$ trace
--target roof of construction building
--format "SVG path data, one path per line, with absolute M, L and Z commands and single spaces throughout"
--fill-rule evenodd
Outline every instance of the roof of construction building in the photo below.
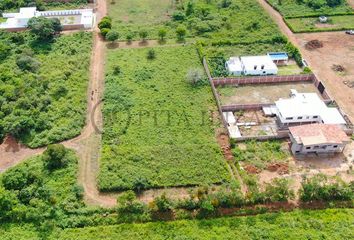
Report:
M 299 126 L 289 127 L 290 133 L 298 144 L 302 144 L 305 146 L 324 144 L 342 144 L 348 142 L 350 138 L 346 134 L 338 125 L 328 124 L 308 124 Z
M 280 99 L 275 102 L 277 108 L 279 112 L 283 118 L 293 118 L 303 116 L 319 116 L 323 122 L 323 123 L 328 124 L 346 124 L 346 122 L 341 114 L 337 108 L 332 108 L 327 106 L 320 98 L 316 93 L 298 93 L 295 91 L 291 98 L 285 99 Z

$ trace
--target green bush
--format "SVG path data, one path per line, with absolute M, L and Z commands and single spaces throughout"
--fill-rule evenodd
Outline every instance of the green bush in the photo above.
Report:
M 51 144 L 53 145 L 49 145 L 43 154 L 43 160 L 48 170 L 53 170 L 65 167 L 67 164 L 67 159 L 66 157 L 67 151 L 63 145 L 61 144 Z

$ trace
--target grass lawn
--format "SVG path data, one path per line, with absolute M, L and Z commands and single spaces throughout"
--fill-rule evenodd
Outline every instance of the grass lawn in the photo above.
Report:
M 319 210 L 313 211 L 307 210 L 282 213 L 269 213 L 246 217 L 233 217 L 202 220 L 184 220 L 169 222 L 160 222 L 141 224 L 126 224 L 111 226 L 94 227 L 88 228 L 58 230 L 57 233 L 52 235 L 50 239 L 106 239 L 147 240 L 152 239 L 156 240 L 169 239 L 193 239 L 197 240 L 214 239 L 243 239 L 247 240 L 256 239 L 269 239 L 273 240 L 278 239 L 350 239 L 353 234 L 352 224 L 354 220 L 354 209 L 329 209 L 327 210 Z
M 313 18 L 296 18 L 286 19 L 287 22 L 291 27 L 294 32 L 302 32 L 321 31 L 336 30 L 340 30 L 353 29 L 354 27 L 354 15 L 346 15 L 344 16 L 330 16 L 329 19 L 328 23 L 320 23 L 317 17 Z
M 278 75 L 286 75 L 301 74 L 302 70 L 295 62 L 287 65 L 282 66 L 278 66 Z
M 335 7 L 333 7 L 325 6 L 318 9 L 315 9 L 310 7 L 304 3 L 301 3 L 301 1 L 295 0 L 281 0 L 282 5 L 279 5 L 279 0 L 266 0 L 274 7 L 285 17 L 300 17 L 304 16 L 323 15 L 332 15 L 341 14 L 349 12 L 353 12 L 353 10 L 349 5 L 346 0 L 340 5 Z
M 236 161 L 242 162 L 248 164 L 253 165 L 260 169 L 265 169 L 267 165 L 271 163 L 282 162 L 286 162 L 289 156 L 289 152 L 282 149 L 283 141 L 266 141 L 262 142 L 252 141 L 239 144 L 232 150 Z
M 107 60 L 105 101 L 103 110 L 104 120 L 103 147 L 99 178 L 99 189 L 106 191 L 143 187 L 183 186 L 188 185 L 217 183 L 230 180 L 220 148 L 216 142 L 214 128 L 220 124 L 208 122 L 209 115 L 204 115 L 206 111 L 216 111 L 215 105 L 209 84 L 205 83 L 194 87 L 186 82 L 187 71 L 192 68 L 202 68 L 196 51 L 193 46 L 184 46 L 186 47 L 155 48 L 156 60 L 147 60 L 147 53 L 150 49 L 137 49 L 113 50 L 109 51 Z M 120 73 L 113 72 L 119 65 Z M 130 112 L 130 120 L 128 116 Z

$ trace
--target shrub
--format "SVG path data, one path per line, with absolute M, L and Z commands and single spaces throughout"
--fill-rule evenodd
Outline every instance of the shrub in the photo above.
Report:
M 204 80 L 204 73 L 202 69 L 196 68 L 198 69 L 190 69 L 187 74 L 186 77 L 186 79 L 188 83 L 194 86 L 198 84 L 199 83 Z
M 106 36 L 111 30 L 108 28 L 104 28 L 100 29 L 100 32 L 103 37 L 107 37 Z
M 159 28 L 158 34 L 160 41 L 164 41 L 165 38 L 167 34 L 167 30 L 165 28 L 161 28 L 160 30 Z
M 179 41 L 183 41 L 184 40 L 187 33 L 187 31 L 185 27 L 186 26 L 180 25 L 176 30 L 177 38 Z
M 139 33 L 139 35 L 142 41 L 146 41 L 146 39 L 148 36 L 148 32 L 145 30 L 141 30 Z
M 107 40 L 112 42 L 113 44 L 117 39 L 118 41 L 119 35 L 120 34 L 116 31 L 112 30 L 108 32 L 105 37 Z
M 164 193 L 160 196 L 155 198 L 153 202 L 153 206 L 156 206 L 156 210 L 160 211 L 161 212 L 165 212 L 170 211 L 173 207 L 172 201 L 171 200 L 167 198 L 165 193 Z
M 156 58 L 156 54 L 154 49 L 149 49 L 147 55 L 147 59 L 152 60 Z
M 305 202 L 317 200 L 327 201 L 334 200 L 354 200 L 354 193 L 353 189 L 354 185 L 353 183 L 349 184 L 345 183 L 342 179 L 338 178 L 332 179 L 329 180 L 327 176 L 322 174 L 318 174 L 310 178 L 303 178 L 302 185 L 300 191 L 300 199 Z
M 175 11 L 172 16 L 172 19 L 175 21 L 184 21 L 186 17 L 184 13 L 185 12 L 179 11 Z
M 98 28 L 101 30 L 105 28 L 107 29 L 111 29 L 112 27 L 112 19 L 110 17 L 106 16 L 105 17 L 104 16 L 98 24 Z
M 53 170 L 65 167 L 67 163 L 67 161 L 66 157 L 67 151 L 63 144 L 51 144 L 53 145 L 49 145 L 43 154 L 43 160 L 48 170 Z
M 267 184 L 265 190 L 265 195 L 266 199 L 265 200 L 269 202 L 278 202 L 287 201 L 294 198 L 295 195 L 293 190 L 289 188 L 289 180 L 284 178 L 277 178 L 272 180 L 272 182 Z
M 16 63 L 19 68 L 23 71 L 25 71 L 36 72 L 39 68 L 40 64 L 37 60 L 30 56 L 25 55 L 21 55 L 16 59 Z
M 37 178 L 36 174 L 32 172 L 28 172 L 25 168 L 13 168 L 15 169 L 11 169 L 3 174 L 2 182 L 4 187 L 9 190 L 20 190 L 33 183 Z
M 129 32 L 126 36 L 127 41 L 130 42 L 131 42 L 134 37 L 133 33 Z

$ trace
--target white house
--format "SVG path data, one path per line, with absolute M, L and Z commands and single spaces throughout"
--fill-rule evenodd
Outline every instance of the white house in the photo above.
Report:
M 242 64 L 239 57 L 230 57 L 230 58 L 227 62 L 226 60 L 225 66 L 229 73 L 233 75 L 240 76 L 241 74 L 242 76 L 243 70 Z
M 314 153 L 319 154 L 342 152 L 344 149 L 346 144 L 350 142 L 349 138 L 346 134 L 340 127 L 336 125 L 326 124 L 308 124 L 306 125 L 296 126 L 288 128 L 290 132 L 289 135 L 292 143 L 291 150 L 294 155 L 303 154 Z
M 274 103 L 278 112 L 276 113 L 279 125 L 283 127 L 286 127 L 290 125 L 295 125 L 313 123 L 336 124 L 345 126 L 346 122 L 341 114 L 337 108 L 328 107 L 320 98 L 316 93 L 299 93 L 295 90 L 292 90 L 291 98 L 285 99 L 280 99 Z
M 74 26 L 81 27 L 88 29 L 93 27 L 95 18 L 92 9 L 63 10 L 49 11 L 39 11 L 34 7 L 29 7 L 25 8 L 20 8 L 20 11 L 17 13 L 3 13 L 3 18 L 6 18 L 6 22 L 0 23 L 0 29 L 9 29 L 7 30 L 23 29 L 27 28 L 28 21 L 32 18 L 35 17 L 58 18 L 65 29 L 65 27 Z
M 266 56 L 248 56 L 242 57 L 240 58 L 242 63 L 243 69 L 243 73 L 246 75 L 273 75 L 278 73 L 278 68 L 269 55 L 264 55 Z
M 266 56 L 253 56 L 235 57 L 231 57 L 225 64 L 226 69 L 228 70 L 231 75 L 235 75 L 239 76 L 243 74 L 246 75 L 270 75 L 277 74 L 278 72 L 278 68 L 269 55 L 264 55 Z

